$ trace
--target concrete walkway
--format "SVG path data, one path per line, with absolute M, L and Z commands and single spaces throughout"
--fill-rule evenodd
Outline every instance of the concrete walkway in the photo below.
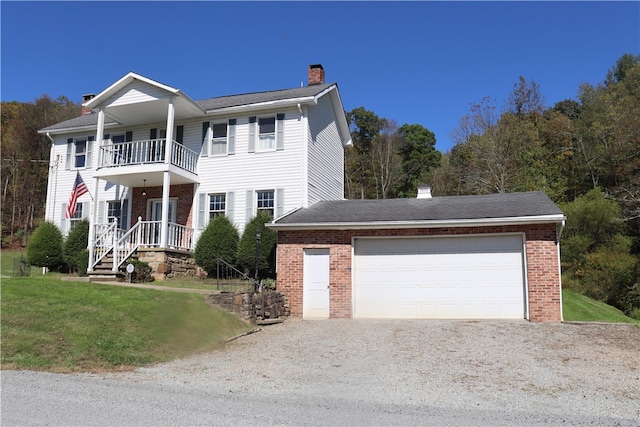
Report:
M 186 288 L 180 288 L 149 284 L 145 284 L 124 282 L 102 281 L 94 281 L 90 282 L 87 277 L 67 277 L 62 280 L 77 282 L 83 282 L 125 287 L 129 287 L 145 289 L 150 289 L 162 291 L 168 291 L 188 293 L 213 294 L 221 293 L 221 291 L 217 290 Z

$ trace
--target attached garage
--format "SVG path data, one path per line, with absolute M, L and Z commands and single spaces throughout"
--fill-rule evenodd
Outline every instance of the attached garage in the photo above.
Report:
M 473 319 L 527 319 L 533 321 L 562 321 L 562 311 L 559 254 L 559 239 L 565 218 L 561 210 L 542 192 L 383 200 L 349 200 L 320 202 L 308 208 L 298 210 L 276 219 L 268 226 L 278 231 L 277 262 L 277 288 L 287 296 L 293 316 L 309 318 Z
M 525 317 L 525 278 L 522 234 L 415 238 L 356 238 L 354 248 L 354 318 L 476 319 L 521 319 Z

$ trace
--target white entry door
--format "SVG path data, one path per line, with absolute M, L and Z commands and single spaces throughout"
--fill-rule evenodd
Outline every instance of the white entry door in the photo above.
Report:
M 303 276 L 303 318 L 328 319 L 330 314 L 329 293 L 329 284 L 330 256 L 329 249 L 304 249 Z
M 162 216 L 163 208 L 161 199 L 153 199 L 149 201 L 149 215 L 150 221 L 154 221 L 158 222 L 153 225 L 152 239 L 150 243 L 155 244 L 160 244 L 161 237 L 160 234 L 161 227 L 159 222 L 162 222 Z M 169 223 L 175 223 L 177 215 L 177 199 L 170 199 L 167 214 Z

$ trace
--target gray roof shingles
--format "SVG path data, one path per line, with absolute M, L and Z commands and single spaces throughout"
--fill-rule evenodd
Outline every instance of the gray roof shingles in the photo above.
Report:
M 322 84 L 297 88 L 235 95 L 216 97 L 195 102 L 208 111 L 238 106 L 256 104 L 318 95 L 329 87 L 336 85 L 336 83 Z M 53 131 L 57 130 L 79 128 L 97 125 L 97 113 L 90 113 L 78 117 L 55 124 L 42 129 L 41 132 Z M 115 124 L 116 122 L 106 117 L 105 124 Z
M 298 210 L 276 221 L 275 224 L 288 225 L 357 223 L 430 221 L 527 217 L 553 215 L 563 215 L 562 211 L 542 192 L 523 192 L 517 193 L 465 196 L 449 196 L 420 199 L 351 200 L 329 201 L 321 201 L 308 208 Z

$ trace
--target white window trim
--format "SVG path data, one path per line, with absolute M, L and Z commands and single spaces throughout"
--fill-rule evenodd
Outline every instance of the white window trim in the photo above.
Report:
M 212 220 L 211 216 L 211 212 L 222 213 L 222 215 L 227 216 L 227 193 L 225 192 L 214 192 L 212 193 L 208 193 L 207 214 L 208 212 L 207 220 L 210 221 Z M 210 207 L 211 207 L 211 197 L 214 196 L 223 196 L 224 198 L 224 210 L 222 211 L 212 211 Z
M 96 138 L 90 135 L 88 136 L 82 136 L 67 139 L 66 168 L 68 170 L 80 170 L 91 169 L 93 160 L 93 145 Z M 85 153 L 84 151 L 85 161 L 84 166 L 80 167 L 76 166 L 77 158 L 78 154 L 76 148 L 78 142 L 85 142 Z
M 255 208 L 255 212 L 256 216 L 260 211 L 267 211 L 269 210 L 274 211 L 270 214 L 274 217 L 275 217 L 276 211 L 276 190 L 274 189 L 259 189 L 261 190 L 257 190 L 254 192 Z M 268 192 L 272 193 L 272 207 L 270 208 L 260 208 L 258 205 L 259 201 L 258 197 L 258 193 L 262 193 L 260 192 Z
M 278 126 L 277 114 L 262 116 L 258 116 L 256 120 L 256 134 L 255 149 L 256 153 L 268 152 L 272 152 L 276 151 L 277 145 Z M 265 149 L 261 147 L 261 143 L 260 120 L 270 119 L 273 118 L 274 122 L 274 132 L 266 134 L 267 135 L 273 135 L 273 147 L 267 148 Z
M 228 121 L 210 121 L 208 144 L 209 148 L 208 152 L 210 157 L 222 157 L 228 155 L 229 141 L 229 126 Z M 214 125 L 224 124 L 226 127 L 226 134 L 224 138 L 224 152 L 222 153 L 214 153 L 214 142 L 217 140 L 221 141 L 223 139 L 222 137 L 214 138 Z

